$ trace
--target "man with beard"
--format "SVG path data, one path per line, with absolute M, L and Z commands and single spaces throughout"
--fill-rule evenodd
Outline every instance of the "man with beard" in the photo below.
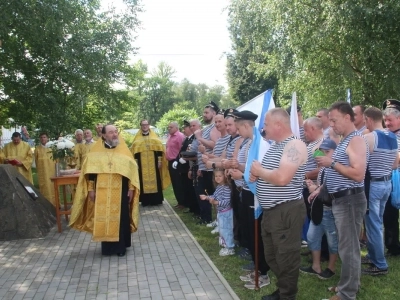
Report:
M 206 190 L 209 195 L 213 194 L 215 189 L 213 183 L 213 169 L 207 169 L 202 159 L 203 152 L 206 154 L 211 154 L 216 142 L 220 136 L 220 132 L 215 127 L 214 118 L 219 109 L 220 108 L 212 101 L 204 107 L 203 114 L 203 121 L 207 126 L 200 130 L 196 130 L 194 133 L 196 140 L 192 143 L 192 147 L 191 151 L 197 151 L 197 161 L 198 169 L 197 173 L 198 177 L 196 191 L 200 207 L 201 215 L 201 219 L 198 223 L 198 225 L 210 223 L 212 219 L 212 214 L 211 205 L 209 202 L 200 200 L 199 195 L 205 193 Z
M 138 165 L 140 182 L 140 191 L 141 189 L 140 200 L 142 206 L 155 205 L 160 205 L 163 201 L 163 195 L 162 191 L 171 184 L 168 168 L 168 164 L 165 155 L 165 150 L 163 144 L 154 131 L 150 129 L 149 121 L 145 119 L 140 122 L 141 128 L 135 136 L 131 147 L 131 151 Z
M 136 232 L 138 227 L 138 216 L 139 210 L 138 206 L 139 194 L 138 170 L 137 165 L 124 141 L 119 139 L 117 127 L 110 125 L 103 126 L 103 141 L 98 141 L 91 150 L 83 164 L 77 188 L 71 215 L 70 226 L 75 229 L 91 233 L 93 237 L 93 241 L 102 242 L 102 255 L 112 255 L 125 256 L 126 248 L 131 246 L 131 232 Z

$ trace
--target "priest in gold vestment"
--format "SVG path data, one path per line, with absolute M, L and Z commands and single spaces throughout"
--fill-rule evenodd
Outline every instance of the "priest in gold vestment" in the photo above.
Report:
M 32 172 L 31 168 L 33 159 L 33 153 L 28 143 L 22 141 L 20 132 L 14 132 L 12 135 L 12 141 L 5 146 L 3 150 L 4 156 L 4 163 L 6 164 L 10 163 L 14 165 L 18 172 L 24 176 L 29 182 L 33 184 Z
M 39 137 L 40 143 L 36 148 L 34 154 L 36 166 L 39 188 L 42 195 L 55 206 L 54 193 L 54 185 L 50 178 L 55 176 L 55 161 L 51 158 L 52 154 L 50 149 L 45 146 L 48 141 L 48 137 L 46 133 L 41 133 Z
M 148 120 L 142 120 L 140 124 L 141 128 L 135 136 L 132 144 L 131 151 L 138 165 L 140 182 L 140 191 L 141 189 L 140 200 L 143 206 L 162 204 L 163 199 L 163 195 L 162 191 L 169 186 L 171 182 L 168 167 L 168 163 L 165 156 L 165 148 L 155 132 L 150 129 Z
M 75 229 L 91 233 L 94 241 L 101 241 L 102 254 L 123 256 L 126 252 L 126 248 L 131 246 L 131 232 L 136 232 L 138 228 L 139 198 L 140 191 L 137 165 L 123 139 L 118 137 L 118 131 L 114 125 L 107 125 L 102 128 L 104 141 L 100 140 L 94 144 L 83 163 L 81 173 L 77 187 L 71 214 L 70 226 Z

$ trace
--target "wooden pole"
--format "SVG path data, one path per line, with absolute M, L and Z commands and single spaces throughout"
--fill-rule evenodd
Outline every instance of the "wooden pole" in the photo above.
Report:
M 254 227 L 255 235 L 255 290 L 259 290 L 259 282 L 258 266 L 259 264 L 258 259 L 259 261 L 258 252 L 258 242 L 259 244 L 258 237 L 258 219 L 256 219 L 255 218 L 254 223 L 255 229 Z

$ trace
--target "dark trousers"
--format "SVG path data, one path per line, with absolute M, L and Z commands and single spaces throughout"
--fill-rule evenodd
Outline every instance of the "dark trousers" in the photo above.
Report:
M 250 249 L 250 239 L 248 233 L 248 229 L 249 227 L 253 227 L 254 223 L 253 224 L 253 219 L 249 219 L 247 211 L 248 205 L 251 201 L 251 199 L 243 199 L 243 191 L 241 187 L 240 189 L 238 207 L 238 217 L 239 245 L 244 248 Z M 253 204 L 254 206 L 254 200 L 253 202 L 252 206 Z M 245 200 L 247 200 L 247 204 L 246 202 Z
M 182 183 L 180 174 L 178 170 L 173 168 L 172 165 L 175 161 L 168 161 L 168 167 L 171 180 L 172 186 L 175 196 L 176 199 L 179 205 L 184 205 L 184 196 Z
M 233 214 L 234 228 L 233 227 L 234 235 L 234 239 L 239 242 L 240 245 L 241 241 L 240 229 L 239 220 L 239 211 L 240 193 L 237 188 L 234 181 L 232 179 L 231 184 L 231 206 L 233 210 Z
M 200 200 L 199 195 L 204 194 L 212 195 L 214 193 L 215 189 L 213 183 L 213 172 L 211 171 L 201 171 L 202 175 L 198 177 L 197 184 L 195 188 L 198 201 L 200 209 L 200 216 L 203 221 L 210 222 L 212 221 L 212 208 L 211 204 L 207 201 L 203 200 Z
M 281 300 L 295 300 L 298 289 L 297 284 L 298 284 L 299 270 L 301 260 L 300 251 L 302 226 L 306 215 L 306 211 L 303 199 L 300 199 L 280 204 L 270 209 L 264 210 L 261 227 L 262 231 L 262 238 L 264 246 L 265 259 L 268 264 L 277 277 L 277 286 L 279 290 Z
M 385 245 L 388 251 L 388 253 L 396 255 L 400 254 L 399 231 L 399 210 L 392 206 L 391 201 L 391 197 L 389 197 L 385 207 L 383 218 L 384 230 L 384 235 Z
M 200 214 L 200 210 L 195 191 L 193 184 L 193 180 L 188 178 L 188 173 L 180 173 L 184 196 L 184 206 L 189 208 L 192 213 L 196 214 Z
M 257 221 L 257 237 L 255 231 L 255 226 L 254 203 L 254 194 L 250 191 L 246 190 L 242 190 L 242 200 L 246 206 L 247 226 L 245 227 L 246 231 L 246 236 L 248 236 L 250 253 L 252 257 L 254 263 L 256 261 L 255 257 L 257 252 L 258 256 L 258 271 L 260 271 L 262 275 L 266 275 L 270 268 L 266 262 L 264 254 L 264 247 L 261 235 L 261 225 L 263 214 L 260 215 Z M 258 246 L 256 249 L 255 244 L 256 237 L 258 240 Z

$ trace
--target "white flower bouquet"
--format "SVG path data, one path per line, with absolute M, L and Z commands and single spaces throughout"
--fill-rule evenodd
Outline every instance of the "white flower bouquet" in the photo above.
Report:
M 74 143 L 66 139 L 59 139 L 61 140 L 53 141 L 49 141 L 45 146 L 50 149 L 51 154 L 52 152 L 52 156 L 51 158 L 56 161 L 57 161 L 70 157 L 74 157 L 74 152 L 73 148 L 75 147 Z

